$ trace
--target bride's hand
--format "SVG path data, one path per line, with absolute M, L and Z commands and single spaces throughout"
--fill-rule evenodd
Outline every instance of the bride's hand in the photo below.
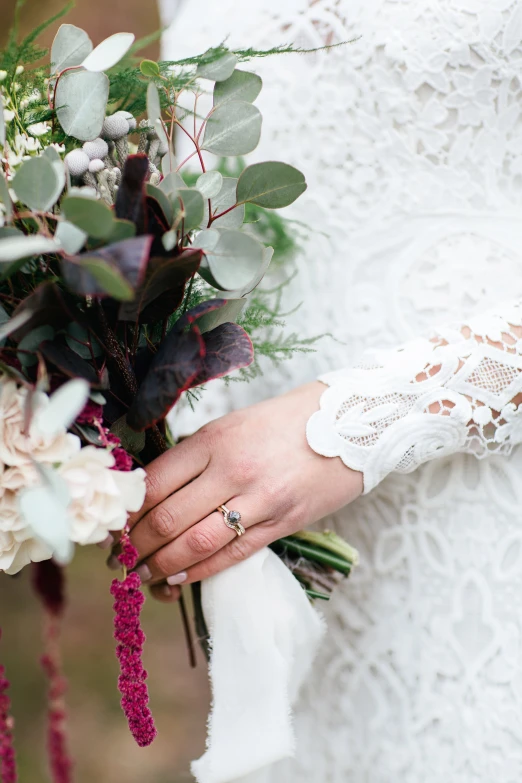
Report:
M 362 492 L 362 474 L 346 468 L 339 458 L 325 458 L 315 453 L 307 444 L 305 433 L 308 418 L 318 409 L 320 396 L 326 387 L 315 381 L 287 394 L 225 416 L 208 425 L 151 463 L 147 470 L 147 495 L 142 511 L 130 517 L 131 539 L 140 554 L 140 563 L 137 569 L 143 582 L 151 585 L 154 596 L 165 601 L 178 599 L 179 589 L 175 585 L 191 583 L 208 577 L 234 564 L 281 537 L 292 534 L 352 501 Z M 225 525 L 222 513 L 215 510 L 221 504 L 240 512 L 246 533 L 241 536 Z

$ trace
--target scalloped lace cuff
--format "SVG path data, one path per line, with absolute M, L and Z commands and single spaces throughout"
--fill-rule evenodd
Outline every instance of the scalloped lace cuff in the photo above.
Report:
M 517 302 L 468 320 L 466 324 L 438 330 L 432 339 L 417 339 L 395 350 L 379 350 L 366 354 L 361 365 L 326 374 L 319 379 L 330 387 L 322 394 L 320 410 L 308 421 L 307 436 L 310 447 L 321 455 L 341 458 L 347 466 L 363 473 L 365 495 L 391 472 L 409 473 L 426 461 L 457 452 L 468 452 L 482 459 L 491 452 L 507 454 L 522 438 L 522 409 L 517 398 L 522 392 L 522 302 Z

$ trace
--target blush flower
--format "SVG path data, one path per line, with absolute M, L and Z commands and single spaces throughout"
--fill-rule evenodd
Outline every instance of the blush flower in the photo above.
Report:
M 142 506 L 145 496 L 145 472 L 141 468 L 128 472 L 114 470 L 115 458 L 109 451 L 91 446 L 86 446 L 57 470 L 67 483 L 71 498 L 71 502 L 68 509 L 71 521 L 71 541 L 82 544 L 92 544 L 104 541 L 110 531 L 122 530 L 126 526 L 128 513 L 138 511 Z

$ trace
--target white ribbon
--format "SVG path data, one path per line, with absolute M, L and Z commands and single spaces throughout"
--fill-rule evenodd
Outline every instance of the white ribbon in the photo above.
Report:
M 200 759 L 192 763 L 192 771 L 198 783 L 261 783 L 269 777 L 269 765 L 294 754 L 294 735 L 292 723 L 292 708 L 301 685 L 311 669 L 312 662 L 324 632 L 324 621 L 314 610 L 299 583 L 277 556 L 270 549 L 264 549 L 247 560 L 205 581 L 202 588 L 203 607 L 212 642 L 210 669 L 213 703 L 208 723 L 207 750 Z

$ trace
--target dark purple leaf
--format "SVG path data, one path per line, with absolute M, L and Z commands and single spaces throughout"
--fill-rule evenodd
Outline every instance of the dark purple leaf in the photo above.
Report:
M 96 373 L 91 365 L 68 347 L 59 343 L 47 341 L 40 346 L 40 350 L 45 359 L 61 371 L 67 376 L 73 378 L 82 378 L 89 382 L 94 388 L 101 388 L 103 385 L 100 381 Z
M 119 320 L 135 322 L 138 318 L 141 323 L 149 323 L 161 321 L 172 314 L 180 305 L 183 299 L 186 282 L 197 272 L 201 259 L 201 250 L 187 250 L 179 256 L 173 258 L 155 257 L 151 258 L 148 264 L 145 280 L 137 290 L 135 299 L 120 306 L 119 313 Z
M 116 218 L 129 220 L 136 225 L 137 235 L 145 232 L 146 215 L 145 204 L 146 195 L 145 190 L 145 183 L 148 177 L 149 168 L 148 157 L 144 154 L 137 154 L 128 156 L 123 169 L 121 182 L 118 190 L 115 207 Z
M 202 361 L 205 349 L 203 340 L 197 329 L 185 332 L 174 327 L 166 337 L 152 361 L 147 374 L 140 387 L 133 403 L 127 414 L 127 422 L 134 430 L 142 431 L 164 418 L 185 390 L 191 387 L 192 381 L 202 369 Z
M 202 335 L 205 345 L 205 353 L 202 364 L 202 369 L 192 381 L 190 386 L 191 388 L 209 381 L 223 376 L 237 369 L 250 365 L 254 357 L 254 350 L 250 338 L 243 328 L 234 323 L 225 323 Z
M 45 282 L 40 285 L 19 304 L 12 314 L 14 316 L 28 309 L 32 311 L 32 316 L 26 323 L 14 332 L 12 336 L 18 341 L 31 331 L 40 326 L 48 325 L 58 329 L 63 327 L 72 320 L 71 312 L 75 312 L 74 304 L 68 301 L 68 297 L 54 282 Z
M 135 289 L 142 283 L 146 270 L 153 238 L 147 235 L 127 239 L 107 246 L 100 249 L 62 260 L 61 265 L 64 277 L 69 287 L 80 295 L 107 296 L 106 292 L 86 267 L 82 267 L 82 259 L 90 259 L 97 258 L 104 262 L 117 271 L 130 286 Z
M 174 326 L 177 329 L 182 329 L 189 325 L 194 323 L 200 317 L 205 314 L 220 308 L 226 304 L 226 300 L 217 298 L 202 302 L 186 312 L 183 316 L 180 317 Z

